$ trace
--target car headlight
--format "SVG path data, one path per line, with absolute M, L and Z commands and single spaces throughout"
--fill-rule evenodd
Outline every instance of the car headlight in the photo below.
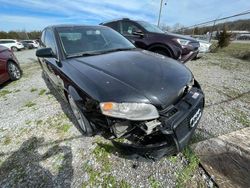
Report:
M 102 102 L 104 103 L 100 103 L 100 107 L 103 114 L 109 116 L 123 119 L 134 120 L 148 120 L 155 119 L 159 117 L 158 111 L 157 111 L 156 107 L 151 104 L 141 103 L 124 103 L 106 102 Z
M 188 45 L 188 44 L 190 41 L 189 40 L 177 38 L 178 39 L 174 39 L 181 45 Z

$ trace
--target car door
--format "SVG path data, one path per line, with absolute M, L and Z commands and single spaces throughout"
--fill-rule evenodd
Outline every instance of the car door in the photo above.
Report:
M 62 65 L 59 60 L 58 54 L 58 50 L 56 40 L 53 31 L 50 29 L 46 29 L 45 33 L 43 33 L 42 40 L 42 46 L 46 48 L 51 48 L 56 57 L 50 58 L 42 58 L 41 61 L 42 66 L 44 70 L 50 79 L 53 83 L 54 86 L 60 94 L 63 94 L 64 92 L 64 83 L 62 79 L 63 76 L 61 70 Z
M 121 27 L 120 25 L 121 30 L 121 34 L 132 42 L 136 47 L 140 48 L 145 49 L 147 45 L 146 44 L 146 37 L 143 28 L 142 28 L 137 24 L 133 22 L 124 20 L 122 20 L 121 22 L 120 20 Z M 134 34 L 135 32 L 139 32 L 138 31 L 142 33 Z
M 0 46 L 0 84 L 4 82 L 8 79 L 8 74 L 7 69 L 6 56 L 5 54 L 6 48 Z

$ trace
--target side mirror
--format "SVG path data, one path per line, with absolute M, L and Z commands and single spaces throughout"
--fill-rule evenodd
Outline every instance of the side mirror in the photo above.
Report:
M 38 49 L 36 52 L 36 56 L 38 57 L 45 58 L 52 58 L 56 57 L 51 48 L 40 48 L 42 49 Z
M 144 35 L 142 31 L 140 30 L 133 30 L 132 33 L 133 35 L 137 35 L 142 36 Z

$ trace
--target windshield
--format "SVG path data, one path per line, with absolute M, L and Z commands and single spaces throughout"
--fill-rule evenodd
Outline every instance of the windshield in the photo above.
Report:
M 137 21 L 137 23 L 138 23 L 145 29 L 149 32 L 158 33 L 164 33 L 161 29 L 154 25 L 147 22 L 141 21 Z
M 60 37 L 63 47 L 63 49 L 67 56 L 70 56 L 80 54 L 84 55 L 85 54 L 92 54 L 105 53 L 105 52 L 125 49 L 131 49 L 135 48 L 133 44 L 125 38 L 115 31 L 109 28 L 95 27 L 80 26 L 78 27 L 67 27 L 57 28 L 57 31 Z

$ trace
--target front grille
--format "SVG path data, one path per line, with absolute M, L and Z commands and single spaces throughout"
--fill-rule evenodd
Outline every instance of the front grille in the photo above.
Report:
M 176 128 L 175 131 L 175 133 L 178 139 L 180 139 L 184 137 L 185 137 L 185 135 L 189 132 L 191 128 L 190 125 L 190 121 L 191 119 L 195 114 L 199 108 L 202 110 L 203 110 L 204 103 L 202 99 L 198 104 L 188 115 Z

